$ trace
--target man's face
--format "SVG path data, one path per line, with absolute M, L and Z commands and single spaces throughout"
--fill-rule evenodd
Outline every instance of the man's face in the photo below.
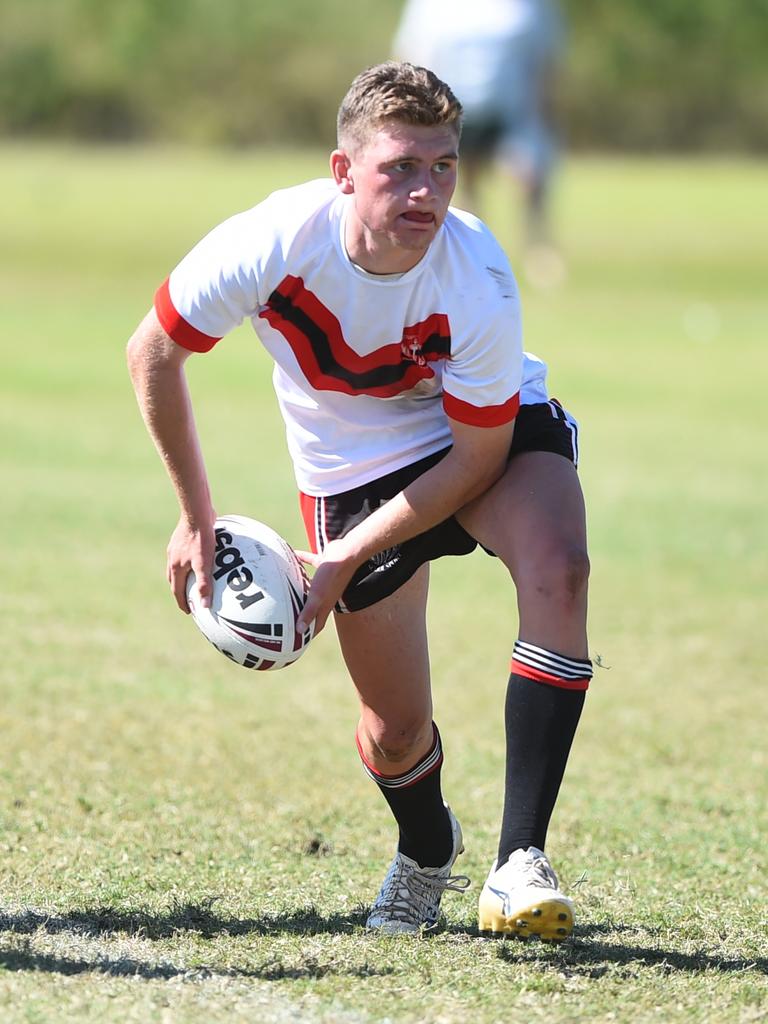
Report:
M 350 257 L 363 268 L 374 273 L 394 273 L 408 270 L 419 262 L 444 220 L 456 185 L 458 154 L 458 138 L 453 128 L 402 124 L 394 121 L 378 130 L 368 142 L 350 150 L 336 150 L 331 158 L 331 168 L 342 191 L 354 197 L 347 225 L 346 242 Z

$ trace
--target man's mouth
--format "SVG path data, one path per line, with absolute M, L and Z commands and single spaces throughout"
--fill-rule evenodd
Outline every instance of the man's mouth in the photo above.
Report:
M 426 224 L 434 222 L 434 214 L 426 212 L 412 211 L 408 211 L 403 214 L 403 218 L 413 222 Z

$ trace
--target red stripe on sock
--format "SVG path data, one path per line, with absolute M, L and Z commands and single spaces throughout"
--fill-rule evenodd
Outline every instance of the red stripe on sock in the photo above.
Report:
M 368 771 L 375 777 L 390 782 L 410 773 L 421 763 L 429 759 L 434 752 L 440 737 L 436 726 L 433 722 L 433 730 L 434 742 L 422 759 L 409 769 L 396 775 L 386 775 L 378 771 L 366 758 L 363 752 L 358 732 L 355 736 L 357 749 L 362 762 Z M 444 759 L 441 751 L 438 760 L 425 771 L 400 788 L 406 789 L 412 786 L 440 768 Z
M 512 658 L 510 669 L 511 673 L 548 685 L 571 690 L 585 690 L 589 688 L 590 676 L 579 679 L 567 679 L 533 668 Z

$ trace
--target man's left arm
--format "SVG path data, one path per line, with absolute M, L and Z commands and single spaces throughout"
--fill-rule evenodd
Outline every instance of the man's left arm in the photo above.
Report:
M 316 566 L 307 602 L 297 625 L 299 633 L 315 619 L 315 632 L 319 631 L 357 568 L 375 554 L 410 539 L 449 517 L 473 499 L 488 490 L 502 475 L 506 465 L 514 427 L 514 420 L 497 426 L 487 427 L 474 426 L 449 418 L 454 444 L 444 458 L 343 537 L 328 543 L 321 556 L 301 552 L 303 559 Z

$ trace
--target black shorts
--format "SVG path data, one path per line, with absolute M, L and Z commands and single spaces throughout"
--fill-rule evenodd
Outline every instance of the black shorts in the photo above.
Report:
M 448 555 L 470 554 L 479 543 L 452 516 L 437 525 L 401 544 L 377 554 L 357 570 L 336 608 L 342 612 L 357 611 L 372 605 L 393 593 L 409 579 L 423 563 Z M 327 543 L 344 535 L 442 459 L 450 449 L 446 448 L 415 463 L 348 491 L 326 497 L 301 496 L 301 509 L 312 551 L 321 552 Z M 545 403 L 521 406 L 518 413 L 509 458 L 526 451 L 544 451 L 562 455 L 574 464 L 578 464 L 578 428 L 575 420 L 569 416 L 555 399 Z

